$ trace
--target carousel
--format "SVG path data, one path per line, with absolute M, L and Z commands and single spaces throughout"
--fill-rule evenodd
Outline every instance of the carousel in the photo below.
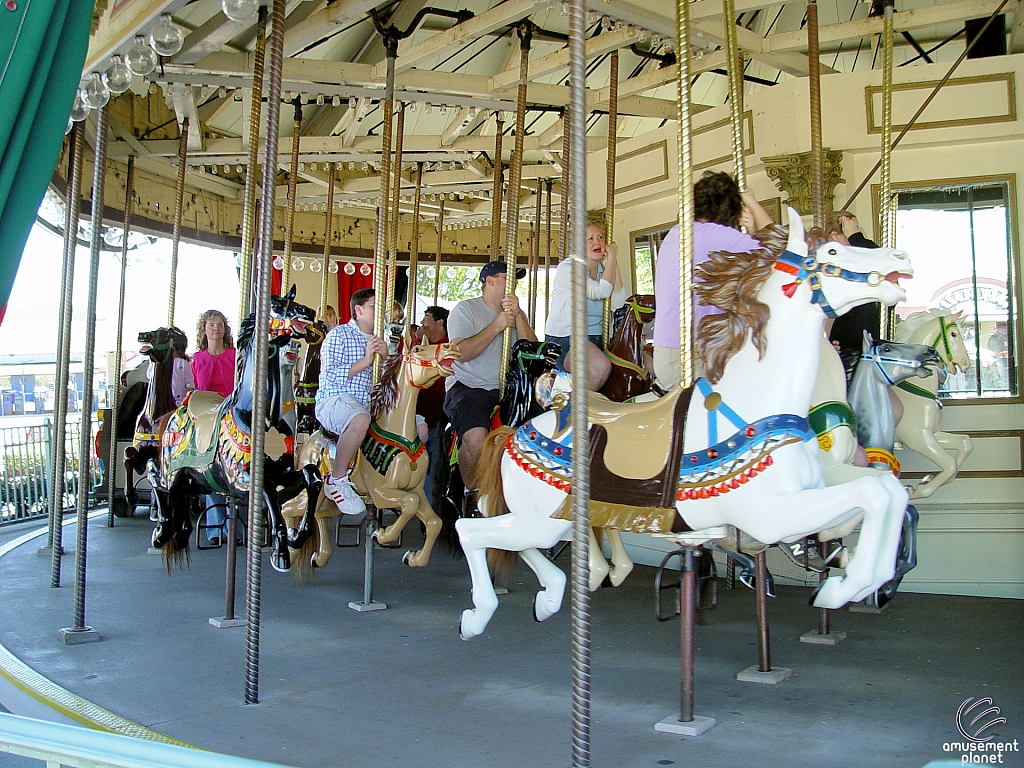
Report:
M 66 390 L 72 358 L 76 235 L 85 203 L 92 219 L 83 366 L 95 368 L 99 256 L 105 226 L 122 229 L 114 381 L 121 381 L 129 233 L 170 237 L 169 279 L 149 292 L 155 316 L 137 341 L 149 362 L 146 383 L 116 388 L 95 444 L 82 439 L 76 457 L 57 439 L 49 464 L 50 499 L 65 499 L 68 467 L 103 462 L 105 509 L 91 510 L 89 484 L 77 482 L 73 520 L 51 500 L 47 527 L 0 544 L 0 573 L 40 568 L 16 548 L 37 539 L 50 566 L 36 606 L 7 597 L 6 621 L 34 628 L 71 609 L 56 648 L 0 632 L 3 680 L 68 721 L 154 743 L 151 764 L 192 765 L 194 747 L 236 755 L 232 764 L 574 765 L 774 764 L 836 757 L 856 765 L 924 765 L 930 757 L 960 760 L 961 745 L 1012 742 L 1020 718 L 1020 674 L 986 638 L 1021 620 L 1010 599 L 979 604 L 905 591 L 923 557 L 917 541 L 926 506 L 949 489 L 973 453 L 972 435 L 943 428 L 946 379 L 980 366 L 969 344 L 981 322 L 954 308 L 914 306 L 906 284 L 933 255 L 898 248 L 896 149 L 918 121 L 931 126 L 955 73 L 1007 4 L 838 7 L 819 30 L 818 5 L 705 0 L 649 8 L 622 0 L 454 4 L 228 0 L 98 5 L 52 186 L 66 203 L 56 388 Z M 762 226 L 743 220 L 750 247 L 701 250 L 694 186 L 711 167 L 746 194 L 759 104 L 778 81 L 799 84 L 801 114 L 787 110 L 793 155 L 806 145 L 803 203 L 793 193 Z M 197 241 L 236 253 L 239 287 L 233 388 L 228 394 L 174 389 L 188 341 L 177 305 L 179 247 Z M 483 348 L 477 338 L 432 338 L 419 318 L 478 294 L 492 272 L 503 272 L 511 321 L 485 343 L 501 348 L 494 409 L 482 446 L 457 432 L 447 411 L 427 424 L 417 408 L 452 385 Z M 387 341 L 387 354 L 369 355 L 368 425 L 347 471 L 364 512 L 346 514 L 324 489 L 345 439 L 319 421 L 316 405 L 335 331 L 350 319 L 367 336 Z M 836 82 L 868 77 L 878 96 L 877 128 L 839 209 L 823 94 L 822 69 Z M 961 55 L 894 109 L 894 59 L 914 63 L 896 36 L 936 67 L 913 34 L 979 16 Z M 0 749 L 63 764 L 83 764 L 87 743 L 3 717 Z M 651 263 L 676 259 L 672 285 L 640 288 L 638 238 L 622 205 L 659 210 Z M 875 211 L 872 248 L 826 233 L 828 211 Z M 828 340 L 835 320 L 874 312 L 852 360 Z M 863 73 L 841 55 L 854 23 L 874 44 L 877 64 Z M 669 343 L 678 382 L 658 376 L 656 317 L 679 318 Z M 373 287 L 372 333 L 361 328 L 353 293 Z M 128 746 L 111 740 L 96 765 L 127 765 Z M 566 291 L 568 336 L 551 332 L 559 290 Z M 949 640 L 953 618 L 980 628 L 976 639 Z M 909 452 L 937 469 L 900 475 Z M 54 430 L 68 430 L 68 404 L 57 401 Z M 771 633 L 782 650 L 788 666 L 772 665 Z

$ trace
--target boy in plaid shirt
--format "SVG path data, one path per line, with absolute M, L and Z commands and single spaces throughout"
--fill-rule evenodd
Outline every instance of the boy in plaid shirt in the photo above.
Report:
M 348 323 L 332 328 L 323 342 L 321 370 L 315 406 L 316 417 L 325 428 L 339 436 L 332 474 L 323 481 L 324 494 L 333 501 L 343 514 L 358 514 L 365 511 L 365 505 L 349 480 L 349 467 L 369 428 L 370 414 L 367 405 L 371 384 L 371 367 L 375 355 L 386 356 L 387 348 L 383 338 L 373 336 L 375 305 L 375 293 L 373 289 L 362 289 L 352 295 L 350 305 L 352 317 Z

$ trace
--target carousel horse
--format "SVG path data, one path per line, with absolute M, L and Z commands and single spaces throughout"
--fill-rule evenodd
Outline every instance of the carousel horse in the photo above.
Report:
M 429 387 L 439 378 L 452 375 L 451 364 L 461 356 L 453 344 L 418 345 L 407 336 L 405 343 L 406 353 L 389 358 L 382 367 L 379 381 L 370 393 L 371 426 L 356 456 L 355 467 L 350 477 L 360 494 L 367 495 L 378 509 L 397 508 L 400 516 L 393 524 L 375 531 L 374 536 L 381 545 L 397 539 L 408 522 L 415 516 L 423 522 L 427 535 L 423 548 L 416 552 L 406 552 L 402 560 L 412 568 L 428 565 L 433 545 L 442 527 L 442 521 L 434 512 L 422 490 L 429 462 L 416 430 L 415 409 L 419 391 Z M 315 568 L 325 566 L 332 552 L 326 520 L 341 513 L 321 492 L 310 506 L 301 494 L 284 506 L 283 515 L 293 522 L 304 515 L 303 509 L 312 509 L 317 531 L 306 543 L 306 547 L 297 557 L 301 565 L 296 574 L 302 581 L 306 562 Z M 321 477 L 332 471 L 335 447 L 333 439 L 319 429 L 303 445 L 299 454 L 300 466 L 316 466 Z
M 255 323 L 252 315 L 242 323 L 238 343 L 238 380 L 232 394 L 225 398 L 215 393 L 198 391 L 191 394 L 182 406 L 167 416 L 161 443 L 159 461 L 149 461 L 148 474 L 155 493 L 158 523 L 153 533 L 153 548 L 163 549 L 168 569 L 189 559 L 189 542 L 196 497 L 201 494 L 218 493 L 244 498 L 249 492 L 254 395 L 253 391 Z M 295 336 L 304 335 L 315 314 L 311 308 L 294 302 L 294 286 L 286 297 L 272 296 L 268 333 L 271 337 L 268 349 L 265 419 L 274 427 L 280 422 L 269 421 L 282 412 L 278 353 Z M 287 531 L 280 513 L 278 487 L 286 486 L 285 496 L 296 493 L 299 486 L 313 487 L 319 481 L 313 472 L 298 473 L 290 468 L 290 455 L 271 462 L 263 456 L 265 480 L 263 495 L 268 514 L 272 545 L 271 564 L 277 570 L 288 570 L 289 562 Z
M 651 403 L 595 402 L 589 412 L 591 453 L 591 525 L 650 533 L 689 543 L 718 538 L 729 524 L 765 543 L 798 539 L 842 522 L 863 510 L 859 546 L 848 562 L 845 575 L 826 578 L 811 598 L 817 607 L 836 608 L 869 595 L 892 577 L 907 492 L 892 475 L 867 476 L 839 486 L 823 487 L 816 438 L 807 421 L 825 319 L 872 300 L 891 306 L 907 296 L 898 279 L 913 274 L 908 256 L 893 249 L 860 249 L 831 243 L 809 256 L 799 215 L 790 208 L 788 244 L 779 226 L 760 234 L 762 249 L 746 254 L 714 254 L 696 269 L 701 299 L 724 311 L 701 321 L 697 343 L 707 377 Z M 482 519 L 461 518 L 456 524 L 472 577 L 474 608 L 463 612 L 459 632 L 465 640 L 482 633 L 497 606 L 485 555 L 488 547 L 521 555 L 543 586 L 534 599 L 535 619 L 544 620 L 560 609 L 567 576 L 538 551 L 571 536 L 570 499 L 573 436 L 569 408 L 547 412 L 518 428 L 493 431 L 485 443 L 479 471 Z M 720 440 L 719 420 L 727 427 Z
M 171 383 L 175 357 L 174 346 L 178 345 L 183 350 L 187 345 L 187 337 L 179 328 L 162 328 L 138 334 L 138 342 L 143 345 L 142 354 L 149 358 L 152 368 L 152 374 L 147 382 L 145 404 L 136 421 L 133 443 L 124 450 L 125 480 L 125 493 L 129 511 L 133 512 L 137 503 L 137 496 L 135 488 L 135 475 L 143 473 L 149 460 L 158 458 L 164 416 L 176 409 Z
M 892 390 L 903 406 L 903 415 L 896 427 L 896 438 L 905 448 L 917 452 L 937 465 L 941 471 L 933 477 L 926 477 L 910 491 L 911 499 L 927 498 L 943 485 L 952 481 L 972 450 L 972 444 L 969 436 L 941 431 L 942 404 L 938 397 L 939 371 L 931 371 L 928 377 L 914 383 L 905 382 Z M 954 315 L 947 310 L 935 309 L 912 314 L 898 324 L 894 335 L 896 341 L 928 344 L 936 349 L 947 372 L 952 373 L 969 369 L 970 361 L 960 328 L 962 314 Z M 947 450 L 953 450 L 956 455 L 951 457 Z
M 653 295 L 641 295 L 637 294 L 626 300 L 624 317 L 608 347 L 606 353 L 612 365 L 612 370 L 600 393 L 612 401 L 623 402 L 650 391 L 653 379 L 651 374 L 644 365 L 643 356 L 643 329 L 645 324 L 653 321 L 655 317 L 655 299 Z
M 321 363 L 321 346 L 327 334 L 324 324 L 319 321 L 311 324 L 307 330 L 305 352 L 295 398 L 297 417 L 297 430 L 305 434 L 313 434 L 320 426 L 314 414 L 316 392 L 318 388 Z

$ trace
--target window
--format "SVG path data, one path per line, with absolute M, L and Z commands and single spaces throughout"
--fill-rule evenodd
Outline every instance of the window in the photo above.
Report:
M 632 257 L 631 265 L 633 282 L 635 293 L 642 294 L 653 294 L 656 258 L 663 239 L 668 232 L 672 225 L 666 225 L 655 229 L 635 232 L 631 234 Z
M 1011 179 L 992 180 L 897 190 L 896 247 L 912 255 L 916 276 L 906 284 L 909 299 L 897 309 L 902 317 L 923 309 L 944 308 L 963 313 L 961 327 L 971 362 L 970 370 L 947 377 L 939 393 L 951 398 L 1008 397 L 1018 395 L 1016 364 L 1016 290 L 1013 228 L 1010 216 L 1014 198 Z

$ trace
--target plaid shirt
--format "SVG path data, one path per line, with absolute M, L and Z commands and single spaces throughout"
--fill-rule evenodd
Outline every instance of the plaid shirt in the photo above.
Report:
M 317 406 L 326 398 L 348 393 L 364 405 L 367 403 L 371 384 L 372 367 L 369 366 L 350 378 L 349 373 L 351 366 L 363 358 L 366 351 L 367 342 L 372 335 L 361 332 L 355 320 L 351 319 L 347 324 L 335 326 L 327 335 L 322 345 L 321 356 L 321 369 L 316 400 Z

